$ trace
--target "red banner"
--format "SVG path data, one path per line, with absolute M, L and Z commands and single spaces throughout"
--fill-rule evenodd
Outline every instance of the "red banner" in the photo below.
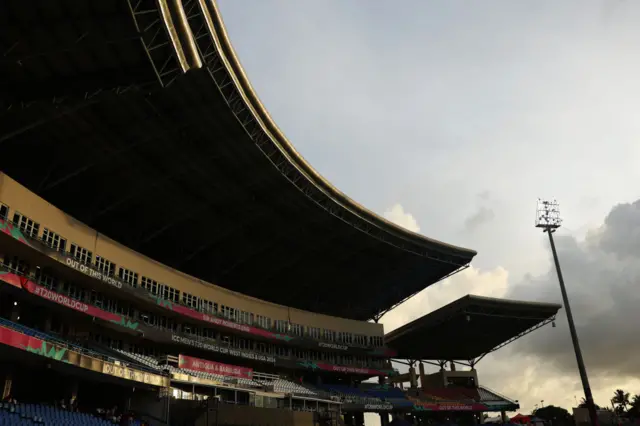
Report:
M 251 379 L 253 375 L 253 371 L 251 368 L 247 368 L 219 363 L 187 356 L 180 354 L 179 357 L 179 364 L 180 368 L 220 375 L 240 378 Z
M 320 369 L 326 371 L 338 372 L 340 373 L 357 374 L 375 376 L 386 376 L 390 374 L 389 371 L 383 371 L 374 369 L 355 367 L 336 365 L 321 363 L 314 364 Z
M 18 275 L 4 270 L 0 270 L 0 280 L 8 284 L 20 289 L 22 288 L 22 283 L 27 279 L 22 277 Z
M 37 339 L 15 331 L 11 329 L 0 326 L 0 343 L 17 348 L 21 349 L 25 349 L 29 347 L 40 347 L 42 343 L 41 339 Z
M 28 292 L 47 300 L 66 307 L 106 321 L 119 322 L 121 318 L 121 315 L 102 310 L 96 307 L 71 298 L 67 296 L 60 294 L 41 286 L 31 281 L 27 281 L 23 286 Z
M 4 271 L 0 271 L 0 280 L 16 287 L 25 289 L 30 293 L 49 301 L 83 313 L 96 318 L 122 325 L 130 329 L 134 330 L 138 328 L 138 322 L 134 323 L 124 317 L 124 316 L 106 311 L 50 290 L 14 273 Z
M 414 408 L 417 408 L 418 410 L 439 411 L 487 411 L 488 407 L 482 404 L 475 403 L 471 404 L 458 403 L 454 402 L 438 403 L 427 402 L 423 402 L 415 398 L 409 398 L 414 404 Z
M 67 349 L 27 335 L 8 328 L 0 326 L 0 343 L 32 353 L 60 361 L 66 361 L 68 354 Z
M 272 332 L 255 327 L 238 323 L 221 318 L 206 314 L 178 304 L 172 304 L 158 298 L 157 299 L 157 304 L 162 306 L 182 315 L 230 329 L 263 337 L 270 339 L 288 341 L 292 340 L 293 337 Z

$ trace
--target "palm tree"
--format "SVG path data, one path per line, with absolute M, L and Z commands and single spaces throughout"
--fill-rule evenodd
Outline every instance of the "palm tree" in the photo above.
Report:
M 618 406 L 621 412 L 626 411 L 626 407 L 630 405 L 630 394 L 621 389 L 617 389 L 614 393 L 614 395 L 611 401 L 613 404 Z
M 632 399 L 631 398 L 630 407 L 628 411 L 628 413 L 633 415 L 634 416 L 640 416 L 640 395 L 635 394 Z

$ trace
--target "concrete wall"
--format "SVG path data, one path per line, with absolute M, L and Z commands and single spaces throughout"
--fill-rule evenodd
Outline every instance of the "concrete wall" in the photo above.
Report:
M 227 405 L 222 404 L 218 408 L 218 413 L 217 424 L 227 426 L 314 426 L 314 420 L 313 413 L 289 411 L 289 410 Z M 206 414 L 201 416 L 196 423 L 196 426 L 216 426 L 215 412 L 210 412 L 208 422 Z

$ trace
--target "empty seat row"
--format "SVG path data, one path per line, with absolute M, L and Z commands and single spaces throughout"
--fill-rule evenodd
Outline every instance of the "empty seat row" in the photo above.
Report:
M 71 412 L 44 405 L 34 404 L 14 404 L 2 403 L 0 406 L 0 425 L 6 426 L 27 425 L 39 424 L 44 425 L 67 426 L 111 426 L 114 424 L 106 420 L 98 418 L 85 413 Z

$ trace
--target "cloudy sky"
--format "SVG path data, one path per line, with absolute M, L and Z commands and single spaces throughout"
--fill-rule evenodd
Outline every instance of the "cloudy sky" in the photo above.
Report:
M 253 84 L 270 113 L 302 154 L 326 177 L 360 203 L 415 231 L 479 251 L 473 267 L 444 283 L 434 286 L 383 318 L 388 330 L 468 293 L 492 296 L 559 302 L 561 298 L 551 264 L 547 241 L 533 226 L 536 197 L 556 197 L 561 203 L 565 224 L 557 242 L 597 403 L 606 405 L 616 387 L 640 394 L 639 338 L 640 308 L 640 173 L 640 2 L 619 0 L 466 1 L 296 0 L 219 0 L 233 44 Z M 555 328 L 544 329 L 483 360 L 479 366 L 480 382 L 520 401 L 525 412 L 542 400 L 569 408 L 582 394 L 564 316 Z

